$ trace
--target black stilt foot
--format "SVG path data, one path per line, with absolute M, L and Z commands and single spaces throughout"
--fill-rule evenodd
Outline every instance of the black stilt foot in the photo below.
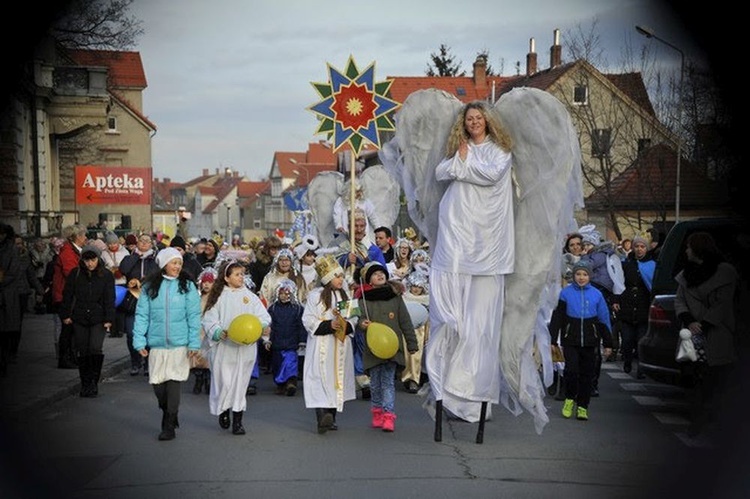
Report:
M 443 407 L 442 400 L 437 400 L 435 407 L 435 419 L 434 442 L 442 442 L 442 419 Z
M 476 439 L 476 444 L 482 444 L 483 442 L 484 429 L 486 417 L 487 406 L 487 402 L 482 402 L 481 409 L 479 425 L 477 434 Z

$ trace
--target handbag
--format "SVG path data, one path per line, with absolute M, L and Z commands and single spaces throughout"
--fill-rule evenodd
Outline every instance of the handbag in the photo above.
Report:
M 678 345 L 676 356 L 676 362 L 697 362 L 698 356 L 693 343 L 693 335 L 689 329 L 683 328 L 679 334 L 680 339 Z
M 122 312 L 128 315 L 134 315 L 137 307 L 138 299 L 129 289 L 125 294 L 125 296 L 122 302 L 117 309 Z

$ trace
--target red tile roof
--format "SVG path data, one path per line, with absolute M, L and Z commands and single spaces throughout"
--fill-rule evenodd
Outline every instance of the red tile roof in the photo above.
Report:
M 68 50 L 68 55 L 78 64 L 82 66 L 101 66 L 109 68 L 109 86 L 115 88 L 127 88 L 146 89 L 147 83 L 141 58 L 140 52 L 94 50 Z
M 389 93 L 392 100 L 401 103 L 412 93 L 418 90 L 433 88 L 445 91 L 453 95 L 461 101 L 467 103 L 476 100 L 483 100 L 490 96 L 492 89 L 492 84 L 495 83 L 496 91 L 503 87 L 509 81 L 516 77 L 487 76 L 487 85 L 477 86 L 472 76 L 457 77 L 403 76 L 388 76 L 387 78 L 393 80 Z
M 659 210 L 665 206 L 670 207 L 675 204 L 676 194 L 676 151 L 667 145 L 659 144 L 650 148 L 638 159 L 611 182 L 611 199 L 615 208 L 630 209 L 637 207 L 646 210 Z M 699 209 L 723 207 L 729 207 L 729 197 L 726 185 L 711 179 L 694 165 L 683 158 L 680 167 L 680 205 L 685 209 Z M 585 199 L 586 208 L 606 209 L 606 198 L 604 188 L 600 188 Z

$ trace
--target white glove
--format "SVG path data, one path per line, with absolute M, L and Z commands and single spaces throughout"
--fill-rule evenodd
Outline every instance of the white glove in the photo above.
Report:
M 300 356 L 305 356 L 306 352 L 306 343 L 300 343 L 298 344 L 297 355 Z

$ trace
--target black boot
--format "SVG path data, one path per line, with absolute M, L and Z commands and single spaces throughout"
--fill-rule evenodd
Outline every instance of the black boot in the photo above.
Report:
M 331 427 L 333 423 L 333 417 L 330 412 L 326 409 L 322 408 L 316 408 L 317 426 L 317 430 L 319 434 L 323 434 L 327 432 Z
M 96 354 L 89 357 L 90 361 L 90 367 L 91 379 L 90 386 L 92 397 L 98 396 L 98 384 L 101 378 L 101 373 L 103 364 L 104 356 L 103 354 Z
M 245 435 L 246 433 L 242 423 L 243 412 L 241 411 L 238 412 L 234 411 L 232 413 L 233 418 L 232 425 L 232 433 L 235 435 Z
M 202 390 L 203 384 L 203 373 L 202 369 L 193 368 L 195 369 L 191 369 L 195 377 L 195 383 L 192 391 L 195 394 L 200 394 Z
M 335 408 L 331 408 L 326 410 L 330 413 L 332 418 L 332 422 L 329 429 L 333 431 L 339 430 L 338 429 L 336 421 L 336 415 L 337 411 Z
M 230 426 L 230 409 L 228 409 L 224 411 L 219 415 L 219 423 L 221 428 L 224 429 L 228 429 Z
M 206 394 L 210 394 L 211 379 L 210 370 L 208 369 L 203 369 L 203 374 L 204 390 Z
M 77 357 L 77 362 L 78 366 L 81 389 L 80 387 L 79 397 L 86 398 L 90 397 L 90 357 L 81 355 Z
M 177 413 L 169 413 L 165 412 L 162 421 L 162 430 L 158 437 L 159 441 L 169 440 L 176 438 L 175 427 L 176 429 Z

